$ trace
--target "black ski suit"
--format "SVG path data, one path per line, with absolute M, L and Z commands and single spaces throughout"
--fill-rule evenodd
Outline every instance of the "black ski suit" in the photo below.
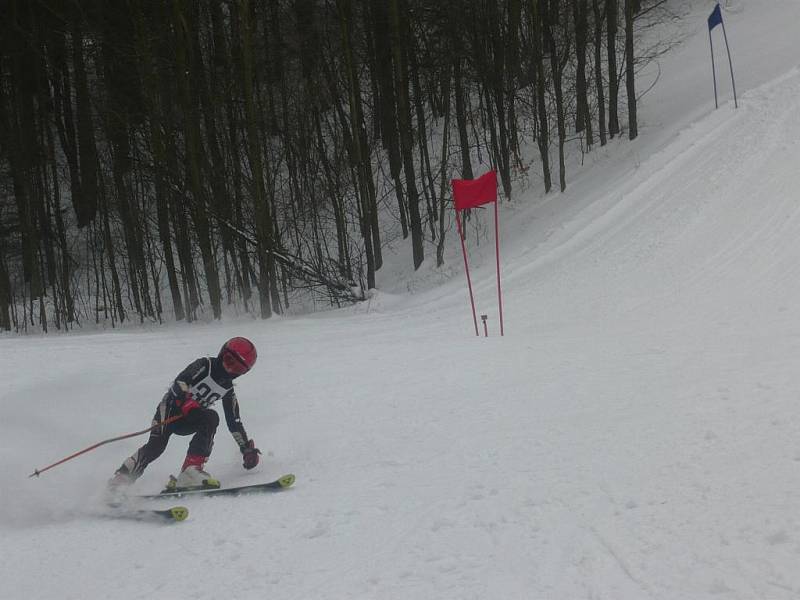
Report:
M 201 406 L 192 409 L 180 419 L 152 430 L 148 441 L 123 463 L 119 471 L 129 474 L 134 479 L 139 477 L 147 466 L 163 453 L 172 434 L 183 436 L 194 435 L 190 442 L 187 454 L 206 457 L 210 456 L 219 419 L 217 412 L 209 407 L 221 399 L 228 429 L 242 452 L 248 443 L 248 437 L 240 420 L 238 403 L 233 387 L 233 377 L 226 372 L 219 357 L 204 357 L 196 360 L 186 367 L 175 379 L 157 407 L 153 421 L 154 425 L 181 413 L 181 406 L 193 400 Z

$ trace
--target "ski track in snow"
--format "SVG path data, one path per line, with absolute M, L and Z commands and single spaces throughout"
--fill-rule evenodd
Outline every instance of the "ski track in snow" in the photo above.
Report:
M 532 242 L 511 238 L 504 267 L 507 337 L 474 338 L 460 278 L 411 298 L 378 295 L 370 306 L 305 318 L 230 322 L 138 332 L 0 339 L 0 365 L 7 378 L 2 393 L 0 523 L 2 550 L 0 599 L 100 598 L 463 599 L 623 600 L 800 598 L 800 520 L 796 512 L 800 484 L 800 382 L 800 204 L 798 200 L 800 141 L 800 72 L 796 67 L 773 81 L 743 93 L 736 112 L 726 105 L 683 129 L 663 147 L 618 172 L 623 185 L 609 179 L 565 222 L 531 231 Z M 189 505 L 189 521 L 169 526 L 100 518 L 102 484 L 143 438 L 110 444 L 32 480 L 25 477 L 34 469 L 107 437 L 144 427 L 170 378 L 192 359 L 236 334 L 250 335 L 260 350 L 259 364 L 237 386 L 244 423 L 265 454 L 256 472 L 243 472 L 238 452 L 222 424 L 208 469 L 228 485 L 255 483 L 291 471 L 299 477 L 293 489 L 269 495 L 151 503 Z M 155 492 L 182 460 L 187 440 L 177 437 L 136 486 L 141 493 Z M 493 264 L 476 264 L 477 304 L 494 307 Z

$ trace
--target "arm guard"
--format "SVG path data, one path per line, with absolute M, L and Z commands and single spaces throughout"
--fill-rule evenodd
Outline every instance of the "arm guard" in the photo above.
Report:
M 226 422 L 228 428 L 237 444 L 242 452 L 246 449 L 248 441 L 247 434 L 240 419 L 238 402 L 235 393 L 232 389 L 222 400 Z

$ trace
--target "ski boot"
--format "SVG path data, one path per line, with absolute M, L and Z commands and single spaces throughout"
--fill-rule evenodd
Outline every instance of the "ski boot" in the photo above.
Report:
M 206 457 L 192 455 L 187 455 L 180 474 L 177 478 L 171 476 L 165 488 L 162 493 L 178 492 L 201 489 L 217 489 L 221 487 L 220 481 L 214 478 L 202 468 Z
M 128 488 L 134 483 L 135 479 L 124 468 L 117 471 L 115 474 L 107 483 L 105 494 L 105 500 L 106 504 L 113 506 L 126 501 Z

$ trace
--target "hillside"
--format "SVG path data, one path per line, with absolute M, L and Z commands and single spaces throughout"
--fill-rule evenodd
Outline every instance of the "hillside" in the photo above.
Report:
M 540 196 L 536 190 L 501 207 L 506 337 L 498 337 L 491 244 L 473 254 L 478 309 L 490 315 L 491 337 L 474 338 L 465 283 L 457 270 L 458 247 L 449 248 L 452 272 L 405 274 L 404 286 L 380 290 L 368 303 L 315 316 L 113 332 L 1 338 L 0 364 L 7 380 L 0 399 L 0 525 L 3 553 L 0 598 L 77 600 L 90 598 L 455 599 L 617 600 L 790 599 L 800 597 L 798 494 L 800 487 L 800 379 L 800 206 L 798 199 L 800 140 L 800 74 L 796 28 L 800 4 L 786 0 L 730 2 L 724 13 L 736 70 L 739 107 L 736 111 L 720 70 L 721 109 L 714 111 L 705 19 L 714 3 L 696 2 L 681 45 L 660 60 L 660 84 L 642 99 L 640 138 L 596 152 L 564 195 Z M 237 386 L 243 421 L 265 454 L 258 470 L 244 472 L 235 444 L 222 426 L 208 468 L 227 485 L 257 482 L 289 471 L 298 475 L 295 488 L 277 495 L 188 501 L 190 520 L 170 527 L 108 518 L 100 500 L 105 481 L 141 439 L 106 445 L 33 480 L 30 471 L 102 439 L 145 427 L 170 378 L 198 355 L 214 352 L 231 335 L 248 335 L 259 348 L 259 364 Z M 187 441 L 176 438 L 136 486 L 142 493 L 155 492 L 181 463 Z

